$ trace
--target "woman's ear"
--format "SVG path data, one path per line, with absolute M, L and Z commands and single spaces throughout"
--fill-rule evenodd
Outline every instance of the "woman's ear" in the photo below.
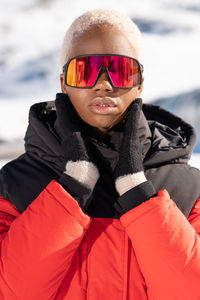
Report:
M 66 93 L 66 88 L 64 82 L 64 74 L 62 74 L 64 73 L 60 74 L 60 79 L 61 91 L 64 93 Z

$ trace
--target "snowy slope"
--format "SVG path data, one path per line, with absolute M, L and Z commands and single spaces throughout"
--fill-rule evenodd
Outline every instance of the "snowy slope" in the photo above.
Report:
M 89 9 L 99 7 L 114 8 L 130 16 L 139 26 L 144 33 L 144 59 L 145 75 L 144 98 L 148 101 L 156 97 L 168 95 L 182 91 L 186 91 L 198 87 L 200 82 L 198 72 L 200 65 L 199 55 L 200 49 L 200 24 L 199 20 L 200 12 L 200 2 L 195 0 L 183 1 L 134 0 L 114 1 L 92 1 L 88 0 L 83 2 L 79 0 L 70 1 L 62 0 L 53 1 L 43 0 L 14 0 L 1 0 L 0 9 L 0 37 L 1 41 L 0 56 L 0 99 L 22 98 L 28 101 L 40 101 L 41 97 L 52 98 L 59 89 L 59 74 L 60 70 L 59 61 L 59 55 L 61 43 L 66 30 L 75 17 Z

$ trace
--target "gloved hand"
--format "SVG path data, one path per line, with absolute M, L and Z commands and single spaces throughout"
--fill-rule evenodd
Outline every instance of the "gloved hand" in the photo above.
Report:
M 142 105 L 142 99 L 137 99 L 131 103 L 129 111 L 124 128 L 124 134 L 122 142 L 120 149 L 119 160 L 115 170 L 115 182 L 117 191 L 121 195 L 132 188 L 146 181 L 146 178 L 144 174 L 140 141 L 139 142 L 138 127 L 140 113 Z
M 138 98 L 131 103 L 124 127 L 124 134 L 120 150 L 119 156 L 119 160 L 114 172 L 115 182 L 116 189 L 121 197 L 119 197 L 118 202 L 119 206 L 116 206 L 116 208 L 120 206 L 122 207 L 121 214 L 134 207 L 149 199 L 149 197 L 155 194 L 155 190 L 150 181 L 147 181 L 144 172 L 142 154 L 142 146 L 139 139 L 139 130 L 138 126 L 139 122 L 140 114 L 142 107 L 142 100 Z M 131 191 L 131 196 L 125 194 L 129 191 Z
M 94 152 L 93 151 L 92 146 L 87 139 L 83 134 L 81 130 L 85 125 L 84 123 L 77 113 L 72 104 L 69 97 L 65 94 L 59 92 L 56 96 L 56 100 L 55 102 L 57 114 L 57 121 L 60 129 L 61 139 L 61 144 L 63 148 L 64 158 L 66 162 L 65 170 L 60 178 L 60 182 L 65 189 L 77 200 L 84 212 L 87 208 L 95 185 L 99 177 L 99 172 L 95 164 Z

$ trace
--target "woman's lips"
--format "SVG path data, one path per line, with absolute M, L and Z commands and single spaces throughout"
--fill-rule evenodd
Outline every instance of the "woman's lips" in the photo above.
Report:
M 110 114 L 114 113 L 117 109 L 117 106 L 116 101 L 111 98 L 106 97 L 102 98 L 103 97 L 98 97 L 93 99 L 89 106 L 89 109 L 93 112 L 99 114 Z

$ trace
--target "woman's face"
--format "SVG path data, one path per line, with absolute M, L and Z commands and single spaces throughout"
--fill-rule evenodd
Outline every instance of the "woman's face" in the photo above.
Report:
M 96 83 L 92 88 L 76 88 L 64 85 L 63 74 L 60 75 L 61 86 L 62 92 L 68 94 L 69 97 L 74 107 L 81 118 L 87 123 L 103 132 L 112 134 L 112 127 L 122 120 L 128 107 L 134 100 L 140 96 L 142 89 L 142 85 L 129 89 L 125 89 L 113 87 L 105 70 L 102 70 Z M 95 29 L 86 33 L 77 41 L 73 45 L 68 56 L 70 58 L 81 55 L 88 54 L 118 54 L 138 58 L 138 54 L 137 51 L 129 41 L 125 34 L 115 29 L 102 27 L 102 28 Z M 105 100 L 108 98 L 113 101 L 115 106 L 112 110 L 107 111 L 103 108 L 95 109 L 92 104 L 94 100 Z

